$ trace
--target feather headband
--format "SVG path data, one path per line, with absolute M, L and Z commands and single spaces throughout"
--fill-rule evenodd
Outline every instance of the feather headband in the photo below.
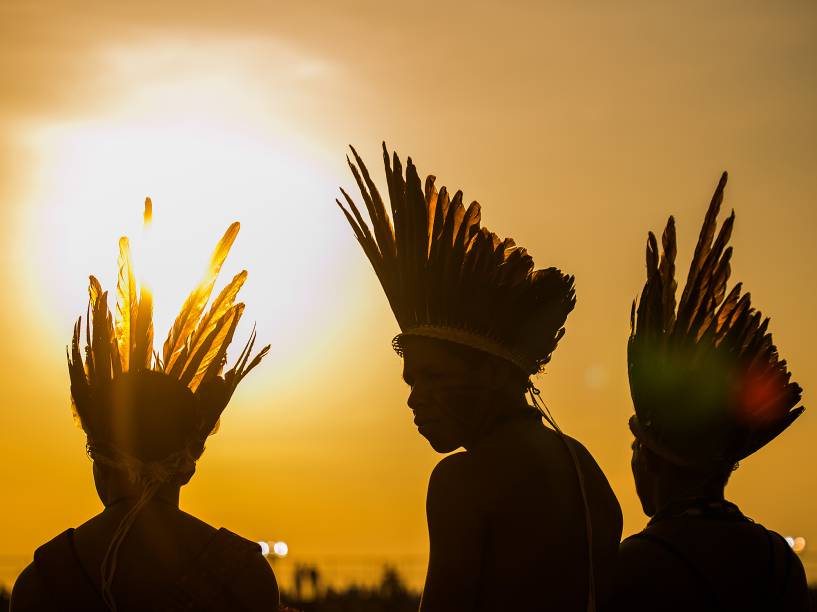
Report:
M 396 317 L 401 333 L 393 341 L 393 347 L 401 356 L 406 336 L 425 337 L 449 341 L 493 355 L 514 364 L 528 375 L 537 373 L 549 360 L 564 332 L 566 318 L 575 305 L 574 279 L 555 268 L 535 270 L 532 258 L 510 238 L 502 239 L 481 225 L 481 208 L 476 201 L 464 207 L 462 191 L 457 191 L 451 199 L 446 188 L 436 189 L 434 176 L 428 176 L 423 186 L 416 168 L 409 157 L 404 175 L 400 159 L 394 154 L 391 160 L 384 142 L 383 156 L 391 209 L 390 215 L 365 165 L 354 149 L 350 147 L 355 163 L 347 159 L 371 221 L 371 229 L 350 196 L 341 188 L 347 207 L 337 201 L 374 269 Z
M 717 219 L 728 175 L 723 172 L 706 214 L 685 285 L 676 309 L 675 255 L 677 250 L 674 218 L 670 216 L 663 234 L 660 257 L 656 237 L 649 232 L 646 252 L 647 280 L 637 305 L 633 302 L 628 350 L 629 381 L 635 412 L 629 423 L 634 435 L 652 451 L 679 465 L 692 467 L 729 466 L 755 452 L 785 430 L 805 409 L 799 406 L 802 389 L 790 379 L 785 360 L 780 360 L 768 328 L 769 320 L 751 306 L 749 293 L 743 293 L 739 282 L 727 294 L 732 248 L 727 246 L 735 218 L 733 211 L 716 234 Z
M 217 245 L 203 279 L 187 298 L 163 345 L 161 355 L 153 349 L 154 338 L 152 296 L 144 282 L 138 291 L 128 238 L 120 237 L 115 317 L 110 314 L 106 293 L 95 276 L 90 277 L 84 357 L 80 350 L 82 319 L 76 321 L 68 359 L 73 409 L 88 438 L 89 449 L 105 449 L 107 461 L 112 461 L 110 454 L 121 455 L 122 463 L 134 465 L 134 459 L 110 437 L 110 421 L 123 418 L 113 414 L 112 397 L 138 393 L 164 397 L 168 411 L 180 410 L 182 404 L 192 405 L 194 413 L 187 434 L 188 449 L 194 461 L 202 453 L 205 438 L 214 430 L 237 385 L 269 353 L 269 344 L 250 360 L 256 337 L 254 329 L 233 368 L 222 374 L 227 352 L 245 305 L 234 301 L 247 276 L 247 271 L 240 272 L 219 293 L 205 312 L 221 267 L 239 231 L 239 223 L 235 222 L 227 230 Z M 148 197 L 145 206 L 145 222 L 149 224 L 153 205 Z M 132 411 L 137 419 L 140 407 L 134 405 Z

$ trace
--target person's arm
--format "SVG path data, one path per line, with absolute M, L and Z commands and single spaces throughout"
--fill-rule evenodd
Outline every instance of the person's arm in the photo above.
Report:
M 480 505 L 476 495 L 475 476 L 471 472 L 467 453 L 458 453 L 445 458 L 435 467 L 430 479 L 427 498 L 427 515 L 430 544 L 430 554 L 428 570 L 420 608 L 421 612 L 438 612 L 465 611 L 474 609 L 477 602 L 484 534 L 484 522 L 481 516 Z

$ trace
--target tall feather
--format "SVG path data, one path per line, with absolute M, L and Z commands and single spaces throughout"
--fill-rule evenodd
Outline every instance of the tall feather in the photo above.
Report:
M 114 364 L 121 366 L 115 335 L 111 333 L 112 329 L 111 318 L 107 303 L 107 292 L 103 292 L 96 278 L 91 275 L 90 280 L 92 336 L 91 357 L 88 362 L 93 363 L 93 384 L 103 384 L 108 382 L 113 378 Z
M 723 198 L 723 193 L 728 177 L 728 172 L 723 172 L 709 205 L 691 263 L 685 287 L 678 308 L 679 312 L 685 311 L 687 302 L 694 288 L 702 266 L 709 253 L 716 228 L 717 218 Z
M 130 365 L 131 370 L 151 369 L 151 360 L 153 353 L 153 340 L 154 336 L 152 295 L 148 288 L 143 284 L 140 290 L 140 295 L 135 322 L 132 359 Z
M 191 388 L 220 374 L 226 361 L 226 351 L 233 338 L 236 328 L 245 308 L 242 302 L 232 307 L 222 318 L 224 322 L 221 326 L 217 326 L 211 333 L 213 340 L 207 352 L 197 367 L 195 375 L 191 382 Z M 202 345 L 202 350 L 207 346 Z
M 129 371 L 132 352 L 134 347 L 135 329 L 138 307 L 138 300 L 136 292 L 136 283 L 131 259 L 129 241 L 125 236 L 119 239 L 119 248 L 117 294 L 115 331 L 120 362 L 122 371 Z
M 180 381 L 195 392 L 213 363 L 217 366 L 216 373 L 221 370 L 226 353 L 227 347 L 231 341 L 233 333 L 244 310 L 244 303 L 239 303 L 229 309 L 215 322 L 207 336 L 199 345 L 198 349 L 194 352 L 191 351 L 191 357 L 185 369 L 181 375 Z
M 233 305 L 235 298 L 246 280 L 247 276 L 247 270 L 242 270 L 224 287 L 213 302 L 210 308 L 193 333 L 190 342 L 191 347 L 190 351 L 191 357 L 196 354 L 205 340 L 216 326 L 218 322 Z
M 146 229 L 150 228 L 152 222 L 153 212 L 152 201 L 150 197 L 146 197 L 144 202 L 143 223 L 143 227 Z
M 195 289 L 190 293 L 174 323 L 163 346 L 163 361 L 166 372 L 172 369 L 190 335 L 195 328 L 212 292 L 218 274 L 241 227 L 238 222 L 233 222 L 229 227 L 217 245 L 203 279 Z

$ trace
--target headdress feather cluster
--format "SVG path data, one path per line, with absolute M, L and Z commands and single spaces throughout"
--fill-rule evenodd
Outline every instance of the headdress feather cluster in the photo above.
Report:
M 245 270 L 236 275 L 218 294 L 206 311 L 219 272 L 239 231 L 240 224 L 236 221 L 227 230 L 217 245 L 203 279 L 189 295 L 174 322 L 163 345 L 161 355 L 153 349 L 154 337 L 152 295 L 144 283 L 138 290 L 128 237 L 119 239 L 118 273 L 115 317 L 108 308 L 108 294 L 94 276 L 90 277 L 84 357 L 80 351 L 82 318 L 76 321 L 68 360 L 73 406 L 91 446 L 103 442 L 107 446 L 111 442 L 103 439 L 104 424 L 110 419 L 109 388 L 125 375 L 163 375 L 193 395 L 197 409 L 195 428 L 190 433 L 191 452 L 197 456 L 203 449 L 203 442 L 214 429 L 236 386 L 269 353 L 269 344 L 250 359 L 257 335 L 254 330 L 234 366 L 225 373 L 226 353 L 244 310 L 244 304 L 234 302 L 248 274 Z M 146 225 L 152 210 L 150 199 L 146 200 Z
M 436 190 L 434 176 L 428 176 L 423 184 L 412 160 L 408 158 L 404 176 L 402 164 L 395 153 L 391 160 L 384 142 L 383 155 L 391 212 L 391 217 L 364 163 L 352 147 L 355 162 L 348 161 L 371 221 L 370 229 L 351 197 L 341 189 L 346 205 L 337 201 L 374 269 L 392 308 L 402 333 L 395 338 L 393 346 L 401 355 L 405 337 L 419 336 L 446 340 L 491 354 L 511 362 L 530 375 L 539 371 L 549 360 L 563 334 L 566 318 L 575 305 L 574 279 L 555 268 L 535 270 L 532 258 L 510 238 L 502 239 L 481 225 L 481 208 L 476 201 L 465 207 L 461 190 L 451 197 L 446 187 Z
M 650 231 L 646 249 L 647 280 L 637 305 L 633 303 L 628 354 L 630 389 L 636 413 L 629 422 L 635 436 L 650 449 L 678 465 L 701 467 L 733 464 L 758 450 L 786 429 L 805 410 L 800 404 L 801 386 L 791 381 L 785 360 L 781 360 L 768 329 L 769 319 L 751 306 L 750 293 L 743 293 L 739 282 L 727 294 L 732 248 L 728 246 L 735 217 L 733 211 L 716 233 L 718 216 L 728 175 L 724 171 L 706 214 L 685 285 L 676 309 L 675 259 L 677 250 L 674 218 L 670 217 L 663 234 L 660 255 L 656 237 Z

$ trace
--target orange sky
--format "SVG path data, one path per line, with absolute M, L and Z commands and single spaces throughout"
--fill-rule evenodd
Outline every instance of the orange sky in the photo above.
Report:
M 181 502 L 192 513 L 254 539 L 287 539 L 294 559 L 336 556 L 414 559 L 420 580 L 427 543 L 424 514 L 425 483 L 438 457 L 414 430 L 391 338 L 398 331 L 379 287 L 334 202 L 337 185 L 352 183 L 344 166 L 345 144 L 352 142 L 379 172 L 379 143 L 383 139 L 443 183 L 482 203 L 485 225 L 527 247 L 540 267 L 554 265 L 576 275 L 578 304 L 551 364 L 538 383 L 561 427 L 585 443 L 608 475 L 623 507 L 626 534 L 644 525 L 629 473 L 628 394 L 625 357 L 630 302 L 643 283 L 643 245 L 647 229 L 659 230 L 670 212 L 677 215 L 683 269 L 720 170 L 730 170 L 725 206 L 737 209 L 733 278 L 744 282 L 757 306 L 772 317 L 772 331 L 809 404 L 817 370 L 807 347 L 817 344 L 814 231 L 817 225 L 817 14 L 815 3 L 709 2 L 530 3 L 444 2 L 409 4 L 229 2 L 142 2 L 132 8 L 101 2 L 6 2 L 0 6 L 0 236 L 0 282 L 8 295 L 0 317 L 0 380 L 7 390 L 0 411 L 0 475 L 6 502 L 0 505 L 0 582 L 9 581 L 38 544 L 99 511 L 81 434 L 71 423 L 64 355 L 72 318 L 85 311 L 85 276 L 96 272 L 107 287 L 115 282 L 116 238 L 137 231 L 144 195 L 154 196 L 156 228 L 166 227 L 157 272 L 158 329 L 165 330 L 219 235 L 233 217 L 245 223 L 224 274 L 248 266 L 246 327 L 257 320 L 261 339 L 274 343 L 272 355 L 239 390 Z M 742 465 L 727 491 L 748 515 L 781 532 L 816 538 L 817 473 L 812 469 L 817 423 L 809 410 L 785 435 Z

